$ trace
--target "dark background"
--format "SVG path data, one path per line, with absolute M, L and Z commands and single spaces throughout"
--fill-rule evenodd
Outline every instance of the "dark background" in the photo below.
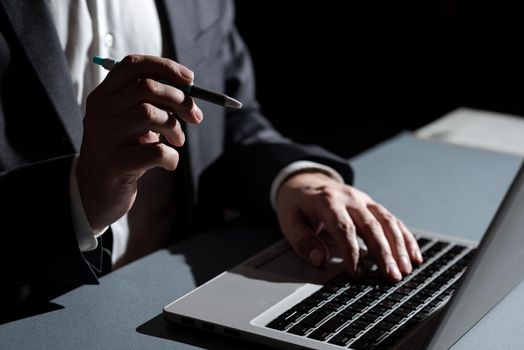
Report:
M 524 115 L 522 89 L 524 82 L 524 57 L 521 51 L 524 41 L 524 12 L 517 2 L 436 0 L 332 1 L 312 2 L 288 0 L 284 1 L 255 1 L 237 0 L 237 25 L 252 54 L 257 75 L 258 97 L 265 113 L 278 129 L 296 141 L 320 144 L 344 157 L 349 157 L 403 130 L 415 130 L 460 105 L 520 115 Z

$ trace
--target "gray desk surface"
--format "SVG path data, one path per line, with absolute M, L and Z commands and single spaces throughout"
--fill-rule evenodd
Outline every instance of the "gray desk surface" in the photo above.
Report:
M 238 222 L 201 234 L 168 249 L 160 251 L 112 273 L 101 280 L 100 286 L 84 286 L 54 300 L 47 312 L 5 324 L 0 326 L 0 347 L 4 349 L 196 349 L 200 348 L 223 349 L 259 348 L 254 346 L 188 330 L 166 323 L 161 316 L 163 306 L 224 270 L 238 263 L 278 239 L 278 234 L 248 223 Z M 483 234 L 521 162 L 518 157 L 419 140 L 408 134 L 403 134 L 351 160 L 356 173 L 356 184 L 388 207 L 412 227 L 478 240 Z M 524 284 L 517 288 L 460 340 L 453 349 L 482 349 L 501 348 L 515 349 L 524 347 L 524 336 L 518 326 L 524 322 Z

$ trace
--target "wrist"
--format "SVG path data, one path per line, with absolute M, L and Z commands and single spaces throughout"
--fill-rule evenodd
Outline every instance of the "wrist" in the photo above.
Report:
M 287 193 L 293 191 L 310 188 L 317 188 L 331 183 L 340 184 L 340 182 L 329 174 L 321 170 L 315 169 L 304 169 L 291 174 L 282 182 L 282 183 L 276 194 L 276 206 L 278 209 L 280 199 Z
M 78 189 L 81 201 L 88 221 L 94 232 L 98 232 L 102 231 L 121 217 L 130 210 L 135 199 L 137 187 L 135 181 L 120 181 L 117 179 L 110 179 L 110 176 L 105 176 L 102 170 L 90 165 L 80 154 L 76 174 Z

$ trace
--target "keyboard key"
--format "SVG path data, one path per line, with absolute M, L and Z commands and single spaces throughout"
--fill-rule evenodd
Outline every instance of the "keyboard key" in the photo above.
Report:
M 371 348 L 373 344 L 370 342 L 366 340 L 362 339 L 359 339 L 350 345 L 351 349 L 360 350 L 364 350 L 371 349 Z
M 369 288 L 369 284 L 367 283 L 354 283 L 350 285 L 351 289 L 359 291 L 364 291 Z
M 350 336 L 342 334 L 338 334 L 328 341 L 330 342 L 329 343 L 342 346 L 346 346 L 349 342 L 353 340 L 354 338 Z
M 371 329 L 362 335 L 360 339 L 364 339 L 369 341 L 372 342 L 377 342 L 377 340 L 387 332 L 386 330 L 378 328 L 377 329 L 376 327 Z
M 321 299 L 321 300 L 325 300 L 327 299 L 335 293 L 325 289 L 325 287 L 311 295 L 311 297 Z
M 350 299 L 350 300 L 352 299 L 361 293 L 363 291 L 361 291 L 357 289 L 349 289 L 342 292 L 342 293 L 337 296 L 338 297 L 346 297 Z
M 327 310 L 322 309 L 318 309 L 303 319 L 300 323 L 301 324 L 307 325 L 315 328 L 319 326 L 332 312 Z
M 426 276 L 422 274 L 418 274 L 410 279 L 413 281 L 417 283 L 417 284 L 421 284 L 422 283 L 428 279 L 428 276 Z
M 367 329 L 370 325 L 370 322 L 363 320 L 362 320 L 359 318 L 351 323 L 351 326 L 358 329 L 363 330 Z
M 393 313 L 384 318 L 385 321 L 391 322 L 397 324 L 398 324 L 405 318 L 396 314 Z
M 412 293 L 412 289 L 404 287 L 401 287 L 397 289 L 396 292 L 397 293 L 404 295 L 406 295 L 406 296 Z
M 382 300 L 378 305 L 387 309 L 389 309 L 397 304 L 398 302 L 394 300 L 390 299 L 384 299 L 386 300 Z
M 416 281 L 411 281 L 410 279 L 410 281 L 405 283 L 403 286 L 405 288 L 407 288 L 411 290 L 417 289 L 419 285 L 419 283 L 414 282 Z
M 340 331 L 340 333 L 351 337 L 353 338 L 357 336 L 361 331 L 361 329 L 359 329 L 350 324 L 350 325 L 344 328 Z
M 427 295 L 421 294 L 418 293 L 410 298 L 409 300 L 415 303 L 419 304 L 423 304 L 429 297 Z
M 407 309 L 414 310 L 418 308 L 421 304 L 421 303 L 416 302 L 411 299 L 408 300 L 403 303 L 402 302 L 402 307 L 406 308 Z
M 412 309 L 406 308 L 402 306 L 400 307 L 399 307 L 393 311 L 393 314 L 395 314 L 401 317 L 405 317 L 412 313 Z
M 430 289 L 426 287 L 421 290 L 417 291 L 416 295 L 421 295 L 425 297 L 433 297 L 431 296 L 435 295 L 435 291 Z
M 341 316 L 340 315 L 336 315 L 323 324 L 322 327 L 330 331 L 335 332 L 339 330 L 343 325 L 349 321 L 349 319 Z
M 294 322 L 299 318 L 305 314 L 304 312 L 298 310 L 293 308 L 293 309 L 287 311 L 283 313 L 280 317 L 292 322 Z
M 305 303 L 301 302 L 293 307 L 292 309 L 304 314 L 308 313 L 315 307 L 310 304 Z
M 389 309 L 383 307 L 379 305 L 375 306 L 366 312 L 369 314 L 373 314 L 378 316 L 379 317 L 386 313 Z
M 308 304 L 314 307 L 318 306 L 318 305 L 324 301 L 323 299 L 311 296 L 302 301 L 302 303 Z
M 445 242 L 440 241 L 436 243 L 430 248 L 434 249 L 438 249 L 436 250 L 440 251 L 449 246 L 450 244 L 451 243 Z
M 356 311 L 351 308 L 347 307 L 338 313 L 338 315 L 348 319 L 353 319 L 361 311 Z
M 396 326 L 396 323 L 391 322 L 384 320 L 383 320 L 379 322 L 375 327 L 382 329 L 386 331 L 388 331 L 392 329 L 392 328 Z
M 359 312 L 363 311 L 369 305 L 367 305 L 363 303 L 358 300 L 357 301 L 347 306 L 347 308 L 348 308 L 354 311 Z
M 322 341 L 326 340 L 330 335 L 331 337 L 332 332 L 329 331 L 322 328 L 319 328 L 308 335 L 308 337 L 313 339 Z
M 293 323 L 292 321 L 288 321 L 280 317 L 272 321 L 268 324 L 267 325 L 268 328 L 271 328 L 276 330 L 283 331 L 290 327 Z
M 365 294 L 365 296 L 371 298 L 375 300 L 379 299 L 381 296 L 385 294 L 385 293 L 379 290 L 375 289 L 372 290 Z
M 376 290 L 385 293 L 389 292 L 394 287 L 393 285 L 385 284 L 377 284 L 379 285 L 375 285 L 374 288 Z
M 301 323 L 299 323 L 288 330 L 288 332 L 294 334 L 302 336 L 312 329 L 313 328 L 309 326 Z
M 372 323 L 380 316 L 373 313 L 369 313 L 369 311 L 367 312 L 358 318 L 358 320 L 369 323 Z
M 394 300 L 398 302 L 404 299 L 405 297 L 405 295 L 401 293 L 395 292 L 388 296 L 388 298 Z
M 341 308 L 345 306 L 345 304 L 340 303 L 336 301 L 331 301 L 327 303 L 321 307 L 326 310 L 337 311 Z
M 430 242 L 430 240 L 425 238 L 419 237 L 417 240 L 417 242 L 420 248 L 424 247 L 426 244 Z

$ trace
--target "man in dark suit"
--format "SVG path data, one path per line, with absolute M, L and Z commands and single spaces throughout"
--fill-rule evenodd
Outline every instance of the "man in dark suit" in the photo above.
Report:
M 363 239 L 384 273 L 393 281 L 411 272 L 411 261 L 421 262 L 420 251 L 412 235 L 400 221 L 362 192 L 341 182 L 351 183 L 352 173 L 346 162 L 320 148 L 294 144 L 277 133 L 261 114 L 255 98 L 253 74 L 249 56 L 233 25 L 233 9 L 230 1 L 165 0 L 156 2 L 163 40 L 163 55 L 173 59 L 142 55 L 127 56 L 88 97 L 84 119 L 71 78 L 72 66 L 64 54 L 69 48 L 57 33 L 46 1 L 2 0 L 0 8 L 0 211 L 2 292 L 18 303 L 44 299 L 75 286 L 97 282 L 97 277 L 111 270 L 111 260 L 105 254 L 112 250 L 112 224 L 137 206 L 144 178 L 160 167 L 173 173 L 161 173 L 171 186 L 168 215 L 171 237 L 195 230 L 195 222 L 210 219 L 202 214 L 217 213 L 226 206 L 260 219 L 269 220 L 276 215 L 283 233 L 300 256 L 317 266 L 327 259 L 326 245 L 317 233 L 324 231 L 336 242 L 351 274 L 359 276 L 357 234 Z M 243 102 L 242 110 L 227 110 L 219 106 L 194 101 L 175 88 L 161 83 L 157 80 L 198 84 L 227 94 Z M 148 246 L 145 242 L 156 235 L 153 221 L 144 220 L 151 227 L 145 235 L 129 236 L 128 249 L 148 247 L 139 253 L 131 254 L 124 263 L 169 243 L 172 239 Z M 84 248 L 77 227 L 82 216 L 90 229 L 91 248 Z M 302 166 L 281 173 L 290 166 L 303 161 Z M 160 195 L 163 188 L 153 181 L 154 186 Z M 75 191 L 82 204 L 74 203 Z M 69 28 L 69 34 L 80 31 Z

